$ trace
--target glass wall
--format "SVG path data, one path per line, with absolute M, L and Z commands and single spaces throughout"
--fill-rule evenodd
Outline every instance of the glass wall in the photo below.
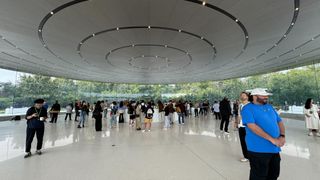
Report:
M 302 106 L 308 98 L 313 98 L 315 102 L 319 102 L 320 98 L 319 79 L 320 64 L 314 64 L 307 66 L 268 74 L 222 81 L 215 81 L 180 84 L 150 85 L 105 83 L 81 81 L 59 78 L 48 77 L 39 75 L 35 75 L 0 69 L 0 115 L 24 114 L 27 107 L 31 106 L 35 98 L 44 98 L 50 106 L 57 100 L 63 107 L 70 103 L 72 103 L 76 100 L 84 100 L 90 103 L 100 100 L 126 100 L 135 99 L 156 100 L 160 99 L 165 101 L 169 99 L 181 99 L 193 101 L 209 100 L 211 102 L 227 97 L 232 100 L 238 99 L 239 93 L 244 90 L 260 87 L 268 88 L 274 94 L 270 100 L 275 106 L 279 106 L 283 109 L 290 109 L 293 113 L 295 106 Z

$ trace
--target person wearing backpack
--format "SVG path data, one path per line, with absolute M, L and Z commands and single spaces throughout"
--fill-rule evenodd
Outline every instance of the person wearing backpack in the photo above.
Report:
M 152 107 L 151 102 L 148 102 L 145 113 L 145 120 L 144 118 L 145 130 L 144 128 L 143 132 L 147 131 L 150 132 L 151 130 L 151 125 L 154 112 L 154 109 Z
M 136 102 L 132 101 L 128 104 L 128 108 L 129 120 L 130 118 L 129 122 L 129 126 L 133 126 L 132 127 L 134 126 L 135 118 L 135 107 L 134 109 L 135 105 L 135 103 Z
M 101 106 L 101 102 L 99 101 L 97 101 L 97 102 L 94 109 L 93 113 L 93 117 L 95 120 L 95 127 L 96 131 L 101 131 L 102 129 L 102 114 L 103 110 Z
M 110 129 L 114 127 L 114 124 L 116 124 L 117 118 L 117 114 L 118 110 L 117 103 L 114 101 L 113 100 L 111 107 L 111 114 L 110 125 Z
M 137 102 L 135 106 L 135 111 L 136 117 L 135 115 L 136 119 L 136 130 L 139 131 L 141 130 L 141 119 L 143 116 L 143 115 L 140 102 Z

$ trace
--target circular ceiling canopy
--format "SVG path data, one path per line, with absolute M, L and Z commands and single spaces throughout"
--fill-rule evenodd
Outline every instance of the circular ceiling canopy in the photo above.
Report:
M 133 83 L 168 83 L 191 82 L 210 80 L 220 80 L 246 76 L 280 70 L 318 60 L 320 49 L 319 15 L 320 2 L 316 0 L 305 0 L 300 4 L 299 0 L 280 1 L 274 0 L 249 0 L 245 1 L 231 0 L 208 0 L 204 1 L 196 0 L 94 0 L 50 0 L 44 1 L 34 0 L 34 3 L 10 1 L 2 2 L 0 8 L 1 16 L 0 39 L 0 67 L 32 73 L 68 78 L 106 82 Z

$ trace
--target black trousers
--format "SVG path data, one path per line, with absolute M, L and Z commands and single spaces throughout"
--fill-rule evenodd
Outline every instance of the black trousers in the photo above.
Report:
M 250 176 L 249 180 L 277 180 L 280 174 L 280 164 L 281 158 L 279 153 L 257 153 L 248 151 L 248 155 L 250 163 Z
M 124 115 L 125 114 L 121 113 L 119 115 L 119 123 L 124 123 Z
M 51 116 L 51 122 L 56 123 L 58 118 L 58 113 L 52 113 Z
M 223 129 L 223 125 L 224 127 L 224 131 L 227 132 L 228 132 L 228 127 L 229 123 L 230 115 L 222 115 L 222 119 L 220 125 L 220 129 L 222 132 Z
M 71 113 L 66 113 L 65 119 L 66 121 L 68 116 L 69 116 L 69 120 L 71 120 Z
M 36 133 L 37 141 L 37 150 L 40 150 L 42 148 L 43 140 L 44 131 L 44 127 L 42 128 L 28 128 L 27 126 L 26 133 L 26 147 L 25 152 L 29 152 L 31 151 L 31 147 L 33 139 Z
M 101 131 L 102 129 L 102 116 L 97 116 L 99 117 L 95 117 L 95 127 L 96 131 Z
M 79 111 L 77 109 L 75 112 L 75 121 L 77 121 L 77 117 L 81 116 L 80 115 Z
M 196 108 L 194 109 L 195 115 L 195 117 L 199 116 L 199 113 L 198 108 Z
M 219 112 L 214 112 L 215 116 L 215 119 L 218 120 L 219 119 L 220 121 L 221 117 L 221 116 Z
M 239 130 L 239 137 L 242 150 L 243 156 L 244 158 L 248 159 L 248 154 L 247 156 L 248 152 L 247 147 L 245 140 L 246 132 L 245 127 L 240 127 Z

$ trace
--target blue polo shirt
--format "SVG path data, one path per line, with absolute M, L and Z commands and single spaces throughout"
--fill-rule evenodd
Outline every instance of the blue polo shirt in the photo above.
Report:
M 246 142 L 248 150 L 253 152 L 262 153 L 278 153 L 282 150 L 273 144 L 269 141 L 256 134 L 248 128 L 247 124 L 254 123 L 258 126 L 273 138 L 278 138 L 280 135 L 280 129 L 278 125 L 278 122 L 282 121 L 278 114 L 270 104 L 262 105 L 258 105 L 251 103 L 245 106 L 241 112 L 242 120 L 246 127 Z

